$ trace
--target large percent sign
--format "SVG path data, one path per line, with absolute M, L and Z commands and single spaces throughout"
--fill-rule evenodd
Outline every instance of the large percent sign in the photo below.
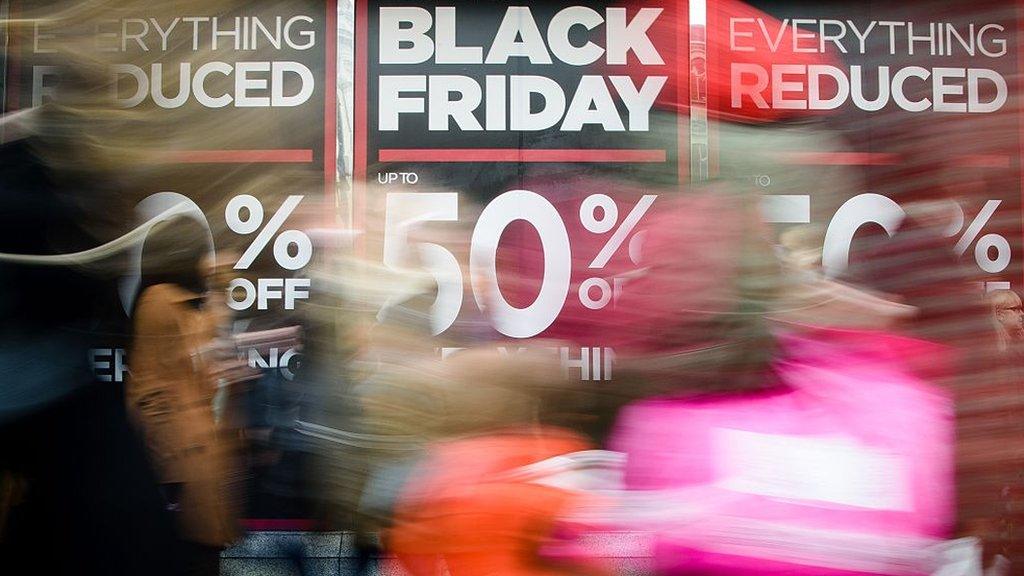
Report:
M 281 230 L 285 222 L 302 200 L 302 195 L 289 195 L 264 226 L 264 208 L 259 199 L 246 193 L 231 199 L 225 209 L 225 217 L 228 227 L 238 235 L 257 233 L 233 267 L 237 270 L 247 270 L 273 239 L 272 253 L 278 265 L 287 270 L 297 270 L 308 264 L 312 257 L 313 249 L 311 240 L 306 234 L 298 230 Z M 255 284 L 247 278 L 235 278 L 228 285 L 228 306 L 235 310 L 245 310 L 256 304 L 259 311 L 268 309 L 270 300 L 283 300 L 285 309 L 294 309 L 296 300 L 308 298 L 308 289 L 310 282 L 308 278 L 258 278 Z M 240 289 L 243 294 L 242 300 L 235 300 L 235 294 Z
M 542 332 L 552 324 L 561 312 L 570 288 L 572 253 L 566 226 L 556 208 L 542 196 L 529 190 L 512 190 L 499 195 L 486 206 L 476 222 L 470 245 L 470 277 L 474 298 L 479 308 L 487 312 L 496 331 L 514 338 L 529 338 Z M 431 310 L 431 327 L 434 334 L 444 332 L 454 323 L 461 309 L 464 288 L 459 260 L 447 249 L 437 244 L 424 242 L 411 246 L 408 238 L 410 229 L 426 221 L 458 221 L 458 193 L 389 193 L 387 196 L 383 264 L 398 271 L 419 264 L 433 275 L 438 285 L 438 294 Z M 541 241 L 544 260 L 544 270 L 539 291 L 533 302 L 524 308 L 516 308 L 504 298 L 498 285 L 497 252 L 500 239 L 507 226 L 522 219 L 535 229 Z M 585 199 L 580 210 L 581 221 L 586 229 L 594 233 L 608 232 L 618 224 L 618 210 L 613 200 L 604 194 L 594 194 Z M 591 269 L 602 269 L 631 234 L 657 195 L 645 195 L 630 212 L 590 264 Z M 599 309 L 608 303 L 611 289 L 603 278 L 596 277 L 585 280 L 580 287 L 580 301 L 590 309 Z M 634 262 L 639 259 L 639 232 L 629 242 L 629 253 Z M 602 292 L 597 300 L 590 299 L 589 290 L 595 286 Z M 597 208 L 601 208 L 602 216 L 597 218 Z
M 986 234 L 979 239 L 978 236 L 1000 205 L 1001 200 L 988 200 L 979 213 L 963 232 L 954 248 L 957 254 L 962 256 L 973 242 L 977 240 L 974 251 L 975 261 L 979 268 L 988 273 L 999 273 L 1006 269 L 1011 260 L 1011 248 L 1006 238 L 1000 235 L 992 233 Z M 956 206 L 957 211 L 955 224 L 946 232 L 951 236 L 959 233 L 963 225 L 964 217 L 961 207 Z M 995 258 L 991 258 L 989 252 L 994 248 L 996 252 Z
M 579 212 L 580 221 L 589 232 L 596 234 L 606 233 L 615 228 L 614 232 L 589 265 L 589 269 L 603 269 L 633 231 L 656 199 L 657 195 L 643 195 L 619 226 L 617 203 L 610 197 L 599 193 L 588 196 L 581 204 Z M 582 305 L 593 310 L 604 308 L 618 291 L 622 282 L 622 278 L 613 278 L 616 285 L 614 289 L 605 278 L 596 276 L 585 279 L 579 286 L 578 296 Z M 628 247 L 628 256 L 635 265 L 640 263 L 641 249 L 646 233 L 642 231 L 632 235 Z M 590 295 L 595 288 L 599 291 L 596 299 Z
M 308 264 L 312 255 L 312 243 L 307 234 L 297 230 L 288 230 L 280 232 L 281 227 L 301 201 L 303 197 L 299 195 L 288 196 L 277 211 L 263 227 L 264 211 L 262 203 L 255 197 L 244 193 L 231 199 L 225 210 L 225 216 L 228 227 L 237 234 L 246 235 L 260 230 L 235 265 L 234 269 L 248 269 L 259 255 L 277 234 L 272 250 L 276 261 L 282 267 L 289 270 L 297 270 Z M 290 253 L 290 246 L 295 246 L 295 255 Z

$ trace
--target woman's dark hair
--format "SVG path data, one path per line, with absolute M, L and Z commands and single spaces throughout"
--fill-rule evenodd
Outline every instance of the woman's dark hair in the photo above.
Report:
M 178 216 L 157 224 L 151 229 L 144 242 L 142 251 L 140 284 L 135 301 L 137 303 L 142 293 L 149 287 L 161 284 L 173 284 L 201 296 L 206 290 L 206 282 L 200 271 L 200 262 L 209 250 L 207 229 L 195 219 L 185 216 Z

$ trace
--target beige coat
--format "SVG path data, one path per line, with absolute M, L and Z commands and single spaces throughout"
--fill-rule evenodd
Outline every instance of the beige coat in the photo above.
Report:
M 239 476 L 236 461 L 239 443 L 216 423 L 212 406 L 216 385 L 202 354 L 214 338 L 216 323 L 211 315 L 192 306 L 187 302 L 196 295 L 170 283 L 148 287 L 139 297 L 134 320 L 135 337 L 129 357 L 131 374 L 126 393 L 127 403 L 145 439 L 161 483 L 181 483 L 179 522 L 182 537 L 194 542 L 215 546 L 227 545 L 238 537 L 235 501 Z

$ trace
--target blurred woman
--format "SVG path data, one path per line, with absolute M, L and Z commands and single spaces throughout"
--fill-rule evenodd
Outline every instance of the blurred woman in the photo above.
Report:
M 133 315 L 132 377 L 125 396 L 149 447 L 169 508 L 176 512 L 190 574 L 218 574 L 220 551 L 237 538 L 236 513 L 230 485 L 235 478 L 234 458 L 237 446 L 216 421 L 213 402 L 217 387 L 211 353 L 219 320 L 214 310 L 203 301 L 210 264 L 205 228 L 193 219 L 181 217 L 156 225 L 143 246 L 142 277 Z

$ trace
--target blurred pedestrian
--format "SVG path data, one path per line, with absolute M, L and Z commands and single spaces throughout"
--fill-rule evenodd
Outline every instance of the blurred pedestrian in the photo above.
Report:
M 219 322 L 218 314 L 204 302 L 210 255 L 203 226 L 189 217 L 182 216 L 155 225 L 144 242 L 142 261 L 142 278 L 133 313 L 132 374 L 127 389 L 126 398 L 146 441 L 169 509 L 175 512 L 190 574 L 219 574 L 219 553 L 238 538 L 237 511 L 237 488 L 240 480 L 237 462 L 238 440 L 229 435 L 215 417 L 214 398 L 217 391 L 216 371 L 211 352 Z
M 1000 352 L 1019 358 L 1021 352 L 1020 347 L 1021 340 L 1024 339 L 1024 312 L 1020 296 L 1012 290 L 996 290 L 989 293 L 988 297 L 992 310 L 993 319 L 996 328 L 997 342 L 997 348 Z
M 45 107 L 2 120 L 9 140 L 0 147 L 0 192 L 6 205 L 0 212 L 0 363 L 4 367 L 0 392 L 0 562 L 3 573 L 38 572 L 59 575 L 166 575 L 178 574 L 172 524 L 161 504 L 154 475 L 147 462 L 144 448 L 129 423 L 118 385 L 95 379 L 88 355 L 97 338 L 108 337 L 106 311 L 110 309 L 114 278 L 107 260 L 77 256 L 102 244 L 102 215 L 88 207 L 103 204 L 104 182 L 95 178 L 70 178 L 66 165 L 37 151 L 49 141 L 67 135 L 58 129 L 41 134 L 35 128 L 53 113 Z
M 547 561 L 540 553 L 545 543 L 551 541 L 557 518 L 574 507 L 580 494 L 564 487 L 536 482 L 521 474 L 522 468 L 589 449 L 589 441 L 565 427 L 574 414 L 571 390 L 561 378 L 555 353 L 520 352 L 518 356 L 480 349 L 456 353 L 444 363 L 444 416 L 437 430 L 443 437 L 429 444 L 422 459 L 411 471 L 396 501 L 393 526 L 388 532 L 387 547 L 413 576 L 438 576 L 446 571 L 453 576 L 480 576 L 491 574 L 518 576 L 568 573 L 567 569 Z

